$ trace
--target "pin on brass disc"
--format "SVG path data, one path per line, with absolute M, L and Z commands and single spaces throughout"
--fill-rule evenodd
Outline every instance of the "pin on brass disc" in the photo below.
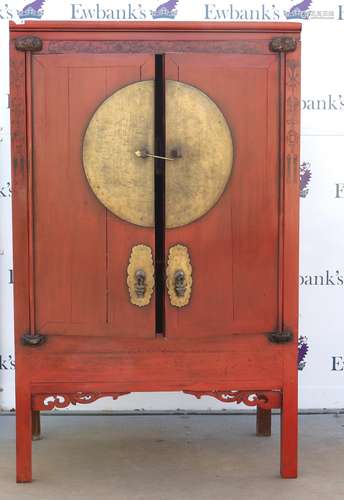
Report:
M 86 131 L 83 147 L 83 164 L 88 181 L 97 198 L 114 214 L 127 222 L 146 227 L 154 227 L 154 159 L 149 156 L 141 157 L 136 154 L 139 150 L 154 154 L 154 81 L 144 81 L 131 84 L 117 91 L 100 105 L 91 119 Z M 233 145 L 230 131 L 225 118 L 215 103 L 205 94 L 195 87 L 169 79 L 166 83 L 166 156 L 173 157 L 178 151 L 178 157 L 173 161 L 166 161 L 166 228 L 173 228 L 185 225 L 194 221 L 208 212 L 220 198 L 225 188 L 231 173 L 233 158 Z

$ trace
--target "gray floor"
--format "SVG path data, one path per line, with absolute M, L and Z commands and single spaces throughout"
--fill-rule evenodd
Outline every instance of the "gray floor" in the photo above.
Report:
M 273 416 L 273 438 L 258 438 L 254 436 L 255 417 L 250 415 L 138 416 L 43 416 L 42 421 L 44 439 L 33 443 L 34 483 L 16 485 L 14 471 L 15 458 L 14 429 L 15 420 L 13 416 L 0 416 L 0 500 L 17 499 L 33 499 L 38 500 L 63 499 L 166 500 L 269 499 L 275 497 L 282 499 L 326 499 L 335 500 L 344 498 L 344 415 L 305 415 L 300 417 L 300 477 L 296 480 L 281 480 L 278 475 L 279 463 L 279 416 Z

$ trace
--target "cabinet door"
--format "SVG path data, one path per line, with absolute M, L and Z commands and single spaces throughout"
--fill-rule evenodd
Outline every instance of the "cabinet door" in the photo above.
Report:
M 83 145 L 90 121 L 103 102 L 117 91 L 135 82 L 150 80 L 153 88 L 154 72 L 154 57 L 149 54 L 102 54 L 78 53 L 76 41 L 75 53 L 61 54 L 34 54 L 32 76 L 33 100 L 33 186 L 34 208 L 34 286 L 36 330 L 45 334 L 70 335 L 109 335 L 128 338 L 136 337 L 147 338 L 155 335 L 155 317 L 154 294 L 146 307 L 137 307 L 130 303 L 127 282 L 127 269 L 132 249 L 135 245 L 144 244 L 154 252 L 154 228 L 135 225 L 113 214 L 97 197 L 86 177 L 83 162 Z M 108 136 L 103 146 L 110 149 L 114 158 L 118 153 L 114 136 L 112 146 Z M 153 128 L 142 132 L 147 136 L 143 142 L 154 142 Z M 109 132 L 98 123 L 98 134 L 105 136 Z M 144 167 L 151 170 L 153 176 L 154 163 L 148 159 Z M 123 137 L 128 133 L 128 123 L 122 121 Z M 95 156 L 103 154 L 99 141 Z M 118 117 L 116 111 L 110 119 L 116 121 Z M 154 93 L 152 89 L 152 108 L 154 104 Z
M 168 339 L 181 338 L 220 337 L 236 333 L 268 332 L 276 329 L 278 312 L 279 192 L 279 94 L 278 61 L 274 55 L 224 54 L 169 54 L 166 58 L 166 75 L 168 79 L 188 84 L 204 93 L 221 111 L 228 125 L 233 145 L 233 158 L 232 167 L 222 194 L 202 216 L 191 222 L 166 230 L 166 256 L 176 244 L 187 248 L 192 268 L 192 289 L 189 304 L 179 307 L 171 304 L 170 296 L 166 295 L 166 332 Z M 174 93 L 174 99 L 169 99 L 167 90 L 167 153 L 174 140 L 178 105 L 178 95 Z M 214 141 L 214 123 L 210 119 L 208 125 L 192 144 L 195 149 L 203 150 L 203 142 L 212 141 L 212 150 L 206 150 L 210 161 L 222 146 Z M 190 151 L 179 168 L 185 168 L 185 185 L 190 184 L 188 160 L 193 161 Z M 180 140 L 181 156 L 187 145 L 188 138 L 196 131 L 185 129 Z M 187 120 L 183 116 L 179 122 L 181 128 Z M 215 174 L 210 169 L 208 182 Z M 185 197 L 190 190 L 184 186 Z

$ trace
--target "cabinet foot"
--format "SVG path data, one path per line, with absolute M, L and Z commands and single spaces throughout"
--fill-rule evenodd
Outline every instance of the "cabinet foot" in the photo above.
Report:
M 256 435 L 259 436 L 263 437 L 267 437 L 271 436 L 271 410 L 269 409 L 264 409 L 257 407 L 256 426 Z
M 23 388 L 17 389 L 16 404 L 16 479 L 17 483 L 26 483 L 32 481 L 32 423 L 31 400 L 31 395 L 28 389 Z
M 40 412 L 35 410 L 32 410 L 32 440 L 35 441 L 40 440 L 41 438 L 41 429 Z
M 297 448 L 298 444 L 298 423 L 297 400 L 297 386 L 293 387 L 288 387 L 283 390 L 283 395 L 281 413 L 281 476 L 284 478 L 288 478 L 292 479 L 297 477 L 297 458 L 298 452 Z

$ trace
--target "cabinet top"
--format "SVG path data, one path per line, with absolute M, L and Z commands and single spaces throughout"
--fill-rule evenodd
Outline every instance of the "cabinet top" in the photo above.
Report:
M 224 32 L 257 33 L 273 33 L 300 32 L 302 27 L 302 23 L 290 22 L 212 22 L 207 21 L 187 22 L 175 21 L 171 22 L 141 21 L 136 22 L 132 21 L 94 21 L 31 21 L 24 24 L 17 24 L 11 21 L 10 24 L 10 31 L 15 32 L 25 32 L 30 31 L 47 32 L 52 31 L 73 32 L 77 31 L 96 32 L 162 32 Z

